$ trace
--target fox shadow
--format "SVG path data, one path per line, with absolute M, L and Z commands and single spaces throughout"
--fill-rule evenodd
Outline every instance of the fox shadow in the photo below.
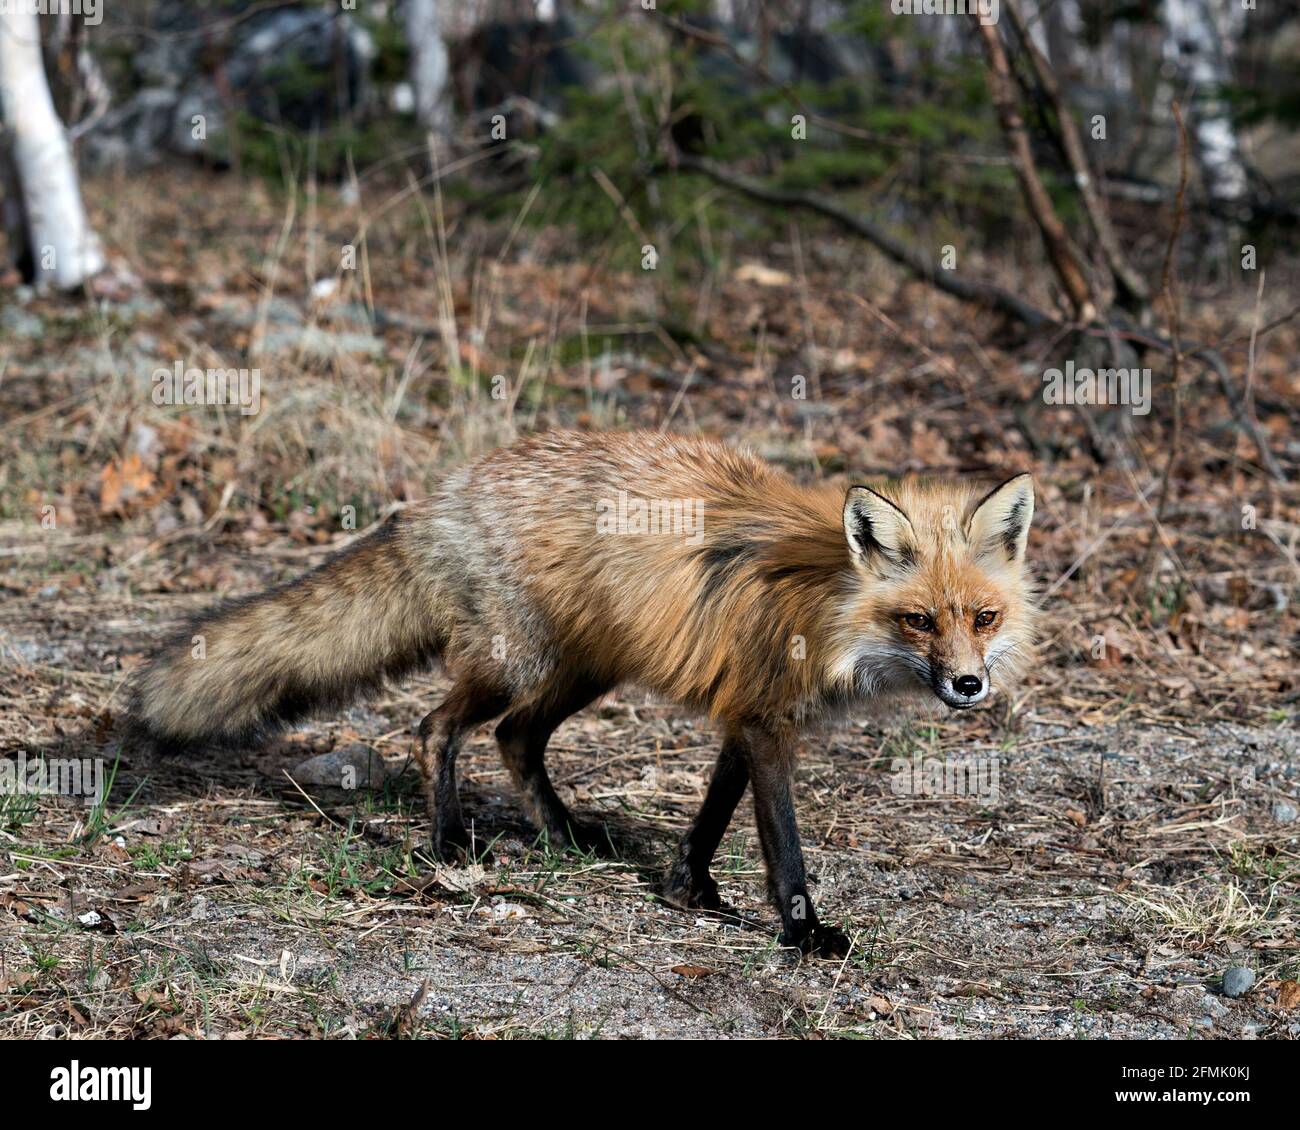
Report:
M 396 814 L 415 819 L 402 825 L 416 852 L 427 846 L 427 816 L 422 785 L 412 758 L 405 756 L 384 781 L 373 787 L 348 788 L 301 783 L 295 779 L 294 771 L 305 752 L 276 737 L 261 745 L 229 749 L 205 749 L 178 755 L 131 747 L 117 737 L 88 730 L 41 743 L 22 743 L 0 749 L 0 757 L 32 763 L 97 762 L 106 791 L 101 802 L 117 823 L 132 810 L 192 802 L 215 792 L 234 793 L 254 801 L 276 800 L 287 812 L 312 813 L 347 827 L 361 827 L 375 815 Z M 507 792 L 462 782 L 460 792 L 466 820 L 485 859 L 495 844 L 508 842 L 526 852 L 575 855 L 575 849 L 552 843 L 528 821 L 515 798 Z M 631 866 L 648 881 L 658 881 L 666 865 L 669 845 L 658 841 L 632 819 L 618 813 L 585 811 L 577 814 L 584 823 L 596 827 L 604 839 L 599 854 Z
M 189 804 L 216 794 L 277 803 L 286 815 L 312 817 L 344 834 L 357 835 L 382 848 L 409 850 L 428 878 L 439 864 L 428 848 L 429 826 L 420 776 L 409 756 L 376 788 L 348 788 L 300 783 L 293 774 L 305 751 L 279 736 L 257 746 L 171 754 L 130 747 L 117 736 L 89 730 L 47 742 L 0 748 L 0 757 L 47 761 L 99 761 L 106 788 L 99 825 L 106 832 L 128 822 L 139 810 Z M 552 843 L 529 822 L 511 791 L 461 781 L 460 792 L 466 822 L 473 838 L 470 855 L 457 863 L 478 863 L 490 870 L 507 856 L 511 865 L 582 866 L 604 859 L 631 870 L 661 902 L 664 876 L 676 846 L 672 838 L 657 834 L 653 827 L 623 813 L 579 807 L 574 817 L 599 832 L 605 842 L 594 852 Z M 680 913 L 713 918 L 730 927 L 767 933 L 763 919 L 725 904 L 717 911 L 696 909 Z M 394 895 L 421 897 L 427 884 L 418 881 L 395 888 Z M 396 831 L 387 816 L 401 817 Z

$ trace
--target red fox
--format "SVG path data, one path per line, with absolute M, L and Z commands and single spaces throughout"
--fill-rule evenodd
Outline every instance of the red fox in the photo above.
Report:
M 464 731 L 503 715 L 495 731 L 501 754 L 532 820 L 556 842 L 600 848 L 604 837 L 574 819 L 553 788 L 543 761 L 548 740 L 562 721 L 620 684 L 633 684 L 712 717 L 722 731 L 721 749 L 704 801 L 666 876 L 665 898 L 680 907 L 717 909 L 722 904 L 709 865 L 745 788 L 751 786 L 771 898 L 782 919 L 781 943 L 829 957 L 847 953 L 845 933 L 819 922 L 808 894 L 792 796 L 796 734 L 875 699 L 933 694 L 952 709 L 972 708 L 1023 663 L 1033 636 L 1035 609 L 1023 562 L 1034 503 L 1031 476 L 1019 474 L 982 496 L 966 483 L 901 483 L 879 489 L 802 486 L 756 457 L 708 439 L 649 432 L 595 433 L 554 431 L 527 438 L 448 474 L 435 496 L 408 509 L 298 581 L 227 605 L 199 621 L 142 673 L 134 688 L 131 716 L 135 737 L 163 748 L 243 741 L 440 660 L 454 681 L 449 696 L 421 722 L 416 756 L 425 782 L 434 854 L 448 860 L 469 846 L 454 773 Z

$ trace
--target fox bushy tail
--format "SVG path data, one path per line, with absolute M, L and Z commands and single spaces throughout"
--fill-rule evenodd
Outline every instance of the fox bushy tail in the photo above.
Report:
M 139 677 L 132 692 L 129 737 L 165 750 L 253 740 L 317 709 L 337 707 L 435 659 L 444 641 L 445 625 L 439 623 L 437 585 L 421 579 L 404 544 L 409 531 L 401 514 L 304 577 L 261 594 L 233 601 L 194 621 Z

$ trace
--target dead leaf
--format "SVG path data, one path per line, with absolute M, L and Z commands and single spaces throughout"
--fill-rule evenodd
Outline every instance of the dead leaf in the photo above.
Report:
M 158 885 L 155 881 L 148 881 L 129 885 L 107 895 L 110 900 L 120 902 L 127 902 L 144 901 L 156 893 Z
M 100 512 L 106 514 L 124 509 L 128 503 L 148 493 L 154 485 L 154 475 L 145 465 L 139 453 L 133 451 L 120 460 L 112 460 L 102 468 L 99 475 L 100 485 Z
M 399 1039 L 406 1037 L 418 1028 L 419 1008 L 429 989 L 430 983 L 427 977 L 415 992 L 409 1002 L 397 1012 L 394 1020 L 393 1033 Z
M 1292 980 L 1281 982 L 1279 986 L 1278 999 L 1279 1006 L 1286 1009 L 1292 1009 L 1300 1006 L 1300 982 Z
M 688 979 L 696 979 L 703 978 L 714 975 L 717 971 L 707 967 L 686 964 L 682 964 L 671 967 L 671 971 L 679 975 Z
M 12 990 L 24 990 L 37 983 L 35 974 L 25 971 L 12 971 L 0 977 L 0 993 Z

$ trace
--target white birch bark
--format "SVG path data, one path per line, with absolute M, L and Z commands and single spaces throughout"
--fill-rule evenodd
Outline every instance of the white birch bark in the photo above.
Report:
M 87 222 L 66 130 L 56 114 L 42 60 L 37 14 L 26 5 L 0 5 L 0 118 L 3 122 L 3 160 L 10 164 L 4 181 L 20 199 L 6 201 L 5 216 L 16 258 L 25 250 L 31 255 L 37 285 L 52 285 L 65 289 L 76 287 L 103 268 L 104 258 L 100 243 Z
M 440 16 L 439 0 L 408 0 L 406 7 L 406 32 L 410 55 L 410 77 L 414 93 L 416 119 L 441 142 L 446 142 L 450 129 L 450 108 L 448 100 L 449 62 Z
M 1220 93 L 1230 80 L 1230 44 L 1224 43 L 1234 29 L 1229 25 L 1219 28 L 1206 0 L 1163 0 L 1162 8 L 1165 33 L 1165 59 L 1173 64 L 1179 79 L 1180 95 L 1191 94 L 1189 107 L 1191 143 L 1208 197 L 1216 204 L 1234 206 L 1246 201 L 1248 187 L 1245 167 L 1227 103 Z

